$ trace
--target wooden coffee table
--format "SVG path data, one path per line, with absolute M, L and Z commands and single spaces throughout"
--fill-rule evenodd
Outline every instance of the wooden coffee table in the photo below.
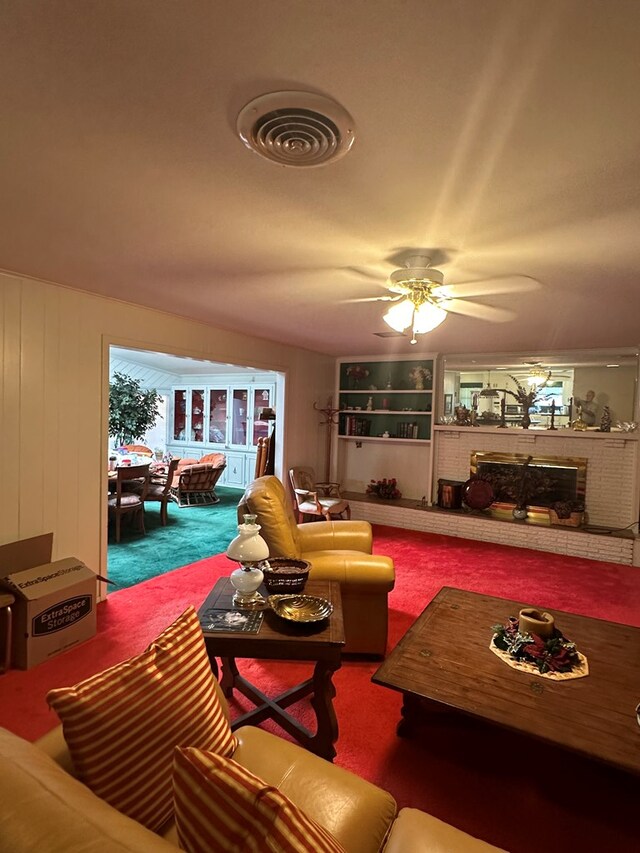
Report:
M 489 649 L 493 625 L 503 623 L 523 607 L 540 602 L 519 602 L 443 587 L 375 673 L 373 682 L 403 692 L 402 718 L 398 726 L 398 735 L 410 734 L 427 716 L 428 710 L 456 710 L 579 752 L 631 772 L 640 773 L 640 730 L 634 710 L 640 699 L 640 628 L 543 608 L 554 615 L 557 628 L 587 657 L 590 673 L 586 677 L 565 681 L 554 681 L 510 668 Z
M 338 737 L 338 724 L 333 705 L 335 690 L 332 679 L 334 672 L 340 668 L 342 649 L 345 643 L 340 586 L 336 581 L 310 581 L 305 585 L 304 594 L 319 596 L 331 601 L 334 609 L 329 619 L 317 624 L 307 625 L 289 622 L 279 617 L 270 609 L 266 609 L 259 633 L 203 632 L 207 649 L 216 676 L 218 675 L 217 656 L 222 660 L 221 688 L 228 698 L 235 688 L 257 706 L 233 721 L 232 730 L 247 724 L 257 725 L 267 719 L 271 719 L 309 750 L 331 761 L 336 754 L 334 745 Z M 240 674 L 236 662 L 236 658 L 301 661 L 315 661 L 312 677 L 272 699 L 267 696 Z M 234 591 L 228 578 L 220 578 L 199 610 L 199 616 L 211 608 L 236 610 L 231 602 Z M 307 695 L 311 695 L 311 704 L 315 712 L 317 727 L 315 734 L 303 726 L 284 709 Z M 265 589 L 261 588 L 262 595 L 268 595 Z

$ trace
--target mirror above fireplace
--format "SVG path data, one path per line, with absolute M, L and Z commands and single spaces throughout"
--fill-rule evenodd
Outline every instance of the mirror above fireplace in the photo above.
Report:
M 499 416 L 501 399 L 505 396 L 507 425 L 518 426 L 523 414 L 514 397 L 503 394 L 503 389 L 515 390 L 514 378 L 525 387 L 546 382 L 530 412 L 533 427 L 545 428 L 549 425 L 552 409 L 556 427 L 568 426 L 569 420 L 576 417 L 578 404 L 588 427 L 598 429 L 606 406 L 609 410 L 613 427 L 620 423 L 638 422 L 638 390 L 639 356 L 636 348 L 547 352 L 452 354 L 443 356 L 443 397 L 440 401 L 440 411 L 446 413 L 459 404 L 470 409 L 475 402 L 481 422 L 492 423 Z

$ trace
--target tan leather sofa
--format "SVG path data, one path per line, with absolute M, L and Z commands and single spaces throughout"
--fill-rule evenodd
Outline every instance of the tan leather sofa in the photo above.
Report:
M 310 579 L 338 580 L 341 586 L 346 641 L 344 652 L 384 657 L 386 651 L 388 622 L 388 593 L 393 589 L 395 577 L 393 561 L 388 556 L 372 555 L 372 529 L 369 522 L 353 520 L 327 521 L 297 524 L 292 505 L 280 480 L 274 476 L 264 476 L 253 481 L 247 488 L 238 506 L 238 518 L 240 522 L 247 513 L 255 514 L 262 529 L 260 533 L 268 544 L 271 557 L 293 557 L 311 562 Z
M 0 849 L 17 853 L 32 853 L 36 850 L 58 853 L 80 850 L 84 853 L 169 853 L 179 847 L 174 823 L 165 827 L 161 837 L 120 813 L 95 795 L 74 777 L 72 763 L 62 735 L 62 727 L 58 727 L 33 745 L 4 729 L 0 729 Z M 487 853 L 498 849 L 466 834 L 419 810 L 406 808 L 397 813 L 396 802 L 387 792 L 281 738 L 258 728 L 246 726 L 235 731 L 240 742 L 232 758 L 270 784 L 275 785 L 301 809 L 332 833 L 348 853 L 448 853 Z M 224 708 L 226 702 L 218 690 Z

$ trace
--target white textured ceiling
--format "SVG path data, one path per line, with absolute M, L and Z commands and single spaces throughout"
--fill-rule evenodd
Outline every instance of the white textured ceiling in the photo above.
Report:
M 381 339 L 383 303 L 343 304 L 342 299 L 384 294 L 373 276 L 394 268 L 384 261 L 410 247 L 434 248 L 449 283 L 515 273 L 539 280 L 538 290 L 478 297 L 477 302 L 515 310 L 515 320 L 498 324 L 456 314 L 420 341 L 420 349 L 452 353 L 633 346 L 639 342 L 640 196 L 640 3 L 635 0 L 302 0 L 235 1 L 149 0 L 4 0 L 0 7 L 0 186 L 0 268 L 159 308 L 210 323 L 337 355 L 410 352 L 408 338 Z M 247 150 L 235 135 L 235 117 L 244 104 L 261 93 L 284 89 L 310 90 L 336 98 L 354 117 L 357 136 L 352 152 L 336 163 L 309 170 L 278 167 Z

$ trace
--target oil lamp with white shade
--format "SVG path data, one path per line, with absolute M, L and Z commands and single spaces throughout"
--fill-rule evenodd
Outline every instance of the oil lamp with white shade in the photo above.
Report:
M 269 547 L 259 533 L 261 526 L 256 523 L 257 515 L 247 514 L 243 516 L 244 523 L 238 525 L 238 534 L 228 546 L 226 553 L 229 558 L 240 563 L 240 567 L 232 572 L 230 576 L 230 581 L 235 590 L 233 598 L 233 605 L 243 609 L 255 609 L 264 606 L 264 597 L 257 591 L 262 582 L 264 576 L 260 566 L 269 556 Z

